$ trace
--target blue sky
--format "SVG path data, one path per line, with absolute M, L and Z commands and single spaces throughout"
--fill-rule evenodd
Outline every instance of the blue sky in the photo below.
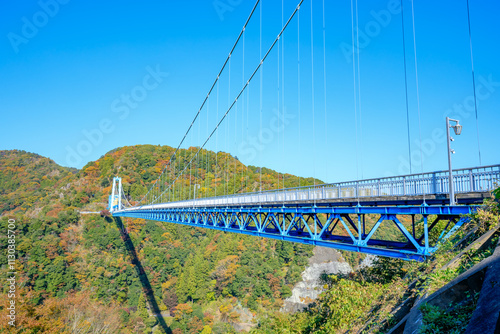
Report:
M 3 3 L 0 13 L 0 113 L 0 149 L 21 149 L 47 156 L 64 166 L 80 167 L 119 146 L 141 144 L 177 146 L 206 95 L 255 2 L 240 0 L 111 2 L 42 0 Z M 305 0 L 300 11 L 300 25 L 295 16 L 280 42 L 264 63 L 262 93 L 262 114 L 260 110 L 260 71 L 207 148 L 231 152 L 245 164 L 260 165 L 303 176 L 314 176 L 329 182 L 409 173 L 401 16 L 392 6 L 393 0 L 359 1 L 359 74 L 360 109 L 356 109 L 358 126 L 355 121 L 351 31 L 351 1 L 325 1 L 325 48 L 323 48 L 322 1 L 313 0 L 313 30 L 311 43 L 311 2 Z M 445 116 L 459 118 L 464 127 L 463 134 L 452 143 L 457 153 L 453 156 L 454 168 L 479 166 L 475 113 L 470 104 L 473 96 L 466 5 L 465 0 L 437 2 L 424 0 L 415 2 L 415 16 L 420 114 L 418 118 L 417 96 L 410 0 L 404 1 L 412 166 L 413 172 L 447 169 L 446 142 L 443 138 Z M 483 165 L 500 163 L 497 140 L 500 121 L 500 4 L 496 1 L 470 0 L 471 19 L 478 103 L 481 156 Z M 228 68 L 221 76 L 218 99 L 215 90 L 183 147 L 201 145 L 259 62 L 260 12 L 258 8 L 245 33 L 245 41 L 239 45 L 231 59 L 231 75 Z M 282 1 L 264 0 L 262 8 L 262 49 L 267 50 L 280 30 L 282 21 Z M 284 18 L 288 18 L 298 1 L 285 0 L 283 8 Z M 284 128 L 276 115 L 285 113 Z M 298 51 L 300 55 L 300 82 L 298 78 Z M 326 71 L 323 66 L 323 53 L 326 57 Z M 326 73 L 326 110 L 324 79 Z M 315 55 L 311 60 L 311 44 Z

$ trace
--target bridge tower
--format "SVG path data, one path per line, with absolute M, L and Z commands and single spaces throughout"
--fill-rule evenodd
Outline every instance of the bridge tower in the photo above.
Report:
M 118 211 L 122 209 L 122 205 L 121 201 L 122 195 L 122 185 L 121 178 L 119 177 L 114 177 L 113 180 L 112 193 L 110 197 L 109 196 L 108 210 L 111 212 Z

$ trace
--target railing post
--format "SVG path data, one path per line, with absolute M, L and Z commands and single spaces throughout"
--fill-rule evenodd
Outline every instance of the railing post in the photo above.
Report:
M 406 176 L 404 176 L 403 179 L 403 196 L 406 196 Z
M 474 182 L 473 178 L 474 178 L 472 171 L 472 169 L 470 169 L 469 172 L 469 178 L 470 188 L 470 192 L 474 192 Z

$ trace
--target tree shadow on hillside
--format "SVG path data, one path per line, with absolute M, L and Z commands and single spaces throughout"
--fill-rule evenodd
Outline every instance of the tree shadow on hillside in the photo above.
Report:
M 167 334 L 171 334 L 173 332 L 171 330 L 164 320 L 158 305 L 155 298 L 150 282 L 146 274 L 142 265 L 137 256 L 136 250 L 134 245 L 128 234 L 127 230 L 124 228 L 123 223 L 120 217 L 113 217 L 114 220 L 117 226 L 120 231 L 121 235 L 129 254 L 131 258 L 132 263 L 135 267 L 143 288 L 143 292 L 144 292 L 147 299 L 154 315 L 157 319 L 160 325 Z

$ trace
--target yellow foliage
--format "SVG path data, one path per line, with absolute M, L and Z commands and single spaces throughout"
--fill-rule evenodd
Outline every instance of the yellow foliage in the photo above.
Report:
M 202 332 L 200 333 L 203 334 L 211 334 L 212 332 L 212 328 L 210 326 L 206 325 L 205 325 Z
M 162 290 L 164 291 L 175 285 L 177 282 L 177 277 L 174 277 L 161 284 Z
M 100 276 L 101 274 L 105 272 L 105 268 L 103 267 L 98 267 L 95 272 L 96 274 L 96 276 Z

